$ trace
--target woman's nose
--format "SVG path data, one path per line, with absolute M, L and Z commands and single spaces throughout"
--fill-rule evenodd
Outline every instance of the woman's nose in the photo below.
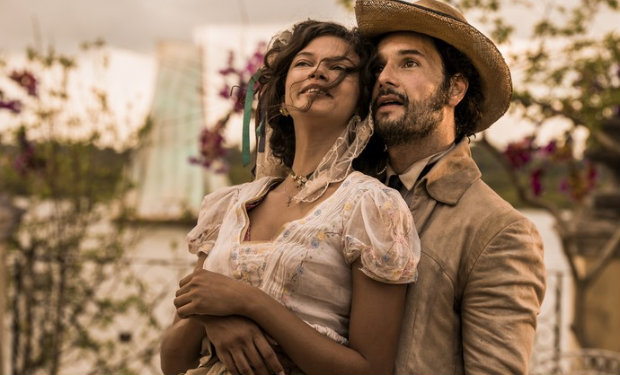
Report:
M 323 64 L 319 64 L 309 75 L 309 79 L 310 78 L 322 80 L 328 80 L 328 77 L 323 66 Z

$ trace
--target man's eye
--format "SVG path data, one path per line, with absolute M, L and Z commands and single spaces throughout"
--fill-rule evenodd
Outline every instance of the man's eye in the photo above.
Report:
M 403 63 L 403 67 L 407 68 L 411 68 L 416 66 L 418 65 L 416 61 L 414 60 L 407 60 Z
M 378 75 L 383 71 L 384 67 L 384 65 L 376 65 L 373 69 L 374 74 Z

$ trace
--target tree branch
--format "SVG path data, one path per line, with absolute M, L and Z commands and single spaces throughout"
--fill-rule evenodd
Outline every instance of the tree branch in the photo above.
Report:
M 584 283 L 587 285 L 595 281 L 601 274 L 603 269 L 608 265 L 608 261 L 616 255 L 618 246 L 620 243 L 620 228 L 617 228 L 607 241 L 601 252 L 601 254 L 598 258 L 595 265 L 593 266 L 591 270 L 587 272 L 583 279 Z
M 562 249 L 567 259 L 572 276 L 576 280 L 581 280 L 582 278 L 575 263 L 573 245 L 568 239 L 571 238 L 572 231 L 567 221 L 562 217 L 560 209 L 551 203 L 534 197 L 529 192 L 520 180 L 518 175 L 506 158 L 496 147 L 489 143 L 485 133 L 483 133 L 479 142 L 501 165 L 508 176 L 517 193 L 519 199 L 524 203 L 533 207 L 544 210 L 551 214 L 555 221 L 557 231 L 562 243 Z
M 576 126 L 586 126 L 585 122 L 583 118 L 579 117 L 575 114 L 555 109 L 552 105 L 530 96 L 527 100 L 531 103 L 528 105 L 522 103 L 522 105 L 527 107 L 533 105 L 539 106 L 542 110 L 547 112 L 552 115 L 544 117 L 549 118 L 556 116 L 564 117 L 572 122 Z
M 505 157 L 496 147 L 489 143 L 484 132 L 479 142 L 501 165 L 507 174 L 517 193 L 519 199 L 524 203 L 533 207 L 542 209 L 549 212 L 560 226 L 559 230 L 561 235 L 569 234 L 569 231 L 565 222 L 562 218 L 561 213 L 558 207 L 549 202 L 544 201 L 538 198 L 535 198 L 521 182 L 518 175 Z

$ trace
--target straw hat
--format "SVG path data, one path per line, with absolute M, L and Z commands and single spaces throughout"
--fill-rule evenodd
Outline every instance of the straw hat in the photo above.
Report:
M 489 127 L 505 113 L 509 106 L 512 90 L 510 71 L 503 57 L 493 42 L 475 28 L 471 26 L 460 12 L 447 4 L 434 0 L 422 0 L 412 3 L 396 0 L 357 0 L 355 7 L 357 21 L 360 32 L 366 36 L 373 37 L 392 32 L 403 31 L 411 31 L 427 35 L 442 40 L 451 45 L 469 57 L 481 77 L 484 100 L 482 104 L 482 116 L 476 127 L 476 132 L 481 131 Z

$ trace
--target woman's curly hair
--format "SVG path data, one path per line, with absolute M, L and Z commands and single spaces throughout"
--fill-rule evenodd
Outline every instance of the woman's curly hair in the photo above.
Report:
M 374 52 L 374 48 L 370 42 L 362 38 L 356 29 L 350 30 L 343 26 L 335 23 L 311 20 L 307 20 L 294 25 L 291 31 L 287 31 L 274 38 L 264 58 L 264 65 L 261 69 L 258 80 L 261 86 L 259 97 L 259 111 L 273 131 L 268 141 L 274 156 L 280 159 L 286 167 L 291 167 L 294 159 L 295 141 L 293 122 L 291 116 L 284 116 L 280 113 L 280 109 L 285 99 L 285 82 L 289 68 L 295 56 L 313 40 L 323 36 L 332 36 L 340 38 L 350 45 L 352 52 L 356 53 L 360 60 L 359 64 L 347 72 L 343 72 L 335 81 L 330 83 L 328 88 L 337 86 L 350 72 L 358 72 L 360 93 L 356 108 L 356 112 L 362 119 L 368 115 L 374 80 L 374 76 L 369 63 Z

